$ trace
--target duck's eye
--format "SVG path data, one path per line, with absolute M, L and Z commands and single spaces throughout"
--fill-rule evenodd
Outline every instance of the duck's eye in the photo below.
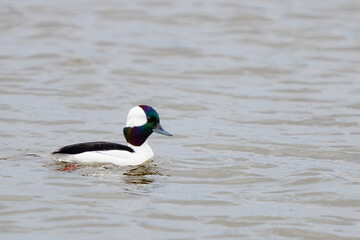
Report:
M 158 121 L 156 117 L 154 116 L 150 116 L 148 117 L 147 118 L 148 122 L 157 122 Z

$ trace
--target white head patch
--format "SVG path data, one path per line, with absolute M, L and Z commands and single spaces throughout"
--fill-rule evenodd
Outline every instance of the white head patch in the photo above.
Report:
M 144 125 L 147 121 L 147 117 L 144 111 L 141 107 L 137 106 L 135 107 L 133 107 L 129 112 L 127 118 L 126 127 L 133 127 L 140 126 Z

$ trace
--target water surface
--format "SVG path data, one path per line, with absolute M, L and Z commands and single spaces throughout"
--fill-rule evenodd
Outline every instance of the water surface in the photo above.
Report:
M 360 128 L 360 67 L 360 4 L 356 0 L 306 1 L 143 1 L 135 3 L 127 1 L 3 1 L 0 14 L 0 235 L 2 239 L 141 239 L 360 239 Z M 55 164 L 50 153 L 62 146 L 80 142 L 102 140 L 123 143 L 122 129 L 129 109 L 137 104 L 147 104 L 157 108 L 163 127 L 174 134 L 173 138 L 151 135 L 150 143 L 156 155 L 153 162 L 141 167 L 118 167 L 110 165 L 82 166 L 74 171 L 57 171 L 64 166 Z

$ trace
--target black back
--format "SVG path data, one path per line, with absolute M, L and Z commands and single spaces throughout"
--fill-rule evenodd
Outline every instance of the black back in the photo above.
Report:
M 53 152 L 53 154 L 77 154 L 90 151 L 94 151 L 115 150 L 120 150 L 127 151 L 133 153 L 134 151 L 132 148 L 125 145 L 120 144 L 101 141 L 97 142 L 92 142 L 80 143 L 66 146 L 62 148 L 57 151 Z

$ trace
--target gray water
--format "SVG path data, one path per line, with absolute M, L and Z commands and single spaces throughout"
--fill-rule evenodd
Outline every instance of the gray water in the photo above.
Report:
M 333 239 L 360 239 L 360 4 L 357 0 L 284 1 L 276 0 L 234 1 L 164 1 L 82 1 L 78 0 L 48 1 L 3 1 L 0 12 L 0 239 Z M 150 143 L 156 155 L 153 162 L 139 167 L 118 167 L 111 165 L 80 166 L 75 171 L 58 171 L 65 166 L 55 163 L 50 153 L 62 146 L 74 143 L 101 140 L 124 143 L 122 132 L 128 110 L 138 104 L 152 105 L 159 112 L 163 127 L 173 133 L 173 137 L 151 135 Z

